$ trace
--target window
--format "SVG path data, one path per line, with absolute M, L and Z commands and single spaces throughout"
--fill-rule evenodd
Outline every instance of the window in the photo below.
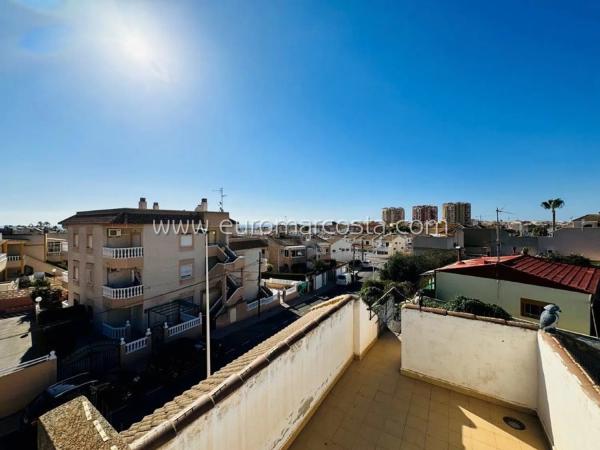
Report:
M 289 251 L 287 250 L 284 251 L 284 256 L 287 257 L 289 256 Z
M 521 316 L 537 319 L 539 319 L 542 312 L 545 306 L 550 303 L 523 298 L 521 298 Z
M 79 280 L 79 265 L 78 261 L 74 261 L 73 270 L 73 281 L 78 282 Z
M 184 248 L 188 248 L 193 247 L 193 236 L 190 234 L 180 235 L 180 247 Z
M 88 249 L 92 249 L 93 247 L 93 236 L 92 234 L 88 234 L 87 237 L 87 247 Z
M 73 237 L 74 243 L 74 247 L 77 248 L 79 247 L 79 233 L 74 233 Z
M 62 248 L 61 241 L 49 241 L 48 244 L 48 254 L 51 255 L 56 254 L 60 254 L 62 250 Z
M 86 279 L 88 284 L 93 284 L 93 273 L 94 265 L 91 263 L 86 263 Z
M 179 268 L 179 272 L 180 280 L 183 281 L 191 279 L 193 275 L 193 263 L 189 262 L 191 263 L 184 263 L 180 264 Z

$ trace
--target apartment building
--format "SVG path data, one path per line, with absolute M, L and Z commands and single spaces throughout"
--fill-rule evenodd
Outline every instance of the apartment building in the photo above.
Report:
M 387 207 L 382 209 L 382 219 L 384 223 L 389 224 L 394 223 L 401 222 L 405 220 L 405 212 L 404 208 L 400 207 Z
M 137 208 L 123 208 L 80 212 L 60 222 L 68 229 L 69 253 L 69 302 L 91 306 L 95 325 L 110 337 L 118 336 L 125 323 L 135 333 L 142 334 L 148 329 L 164 326 L 171 326 L 205 312 L 206 296 L 206 243 L 208 239 L 208 277 L 211 317 L 219 325 L 229 324 L 229 318 L 237 321 L 238 314 L 227 314 L 231 308 L 246 308 L 247 295 L 254 295 L 254 291 L 245 289 L 246 258 L 230 249 L 228 240 L 231 224 L 229 213 L 208 211 L 206 198 L 193 211 L 160 209 L 157 202 L 148 210 L 146 200 L 142 197 Z
M 299 237 L 276 237 L 270 236 L 267 238 L 268 244 L 268 260 L 275 270 L 280 272 L 299 271 L 306 270 L 306 267 L 308 259 L 306 242 Z
M 433 205 L 416 205 L 418 206 L 413 206 L 412 211 L 412 220 L 415 221 L 427 222 L 428 221 L 438 221 L 438 207 Z
M 466 226 L 471 225 L 472 221 L 471 216 L 471 204 L 467 202 L 454 202 L 452 203 L 444 203 L 442 209 L 442 217 L 444 221 L 450 224 L 460 224 Z
M 67 261 L 68 247 L 65 233 L 50 233 L 42 229 L 19 229 L 5 228 L 3 233 L 0 233 L 0 281 L 10 281 L 24 275 L 30 275 L 35 272 L 43 272 L 59 276 L 64 272 Z M 5 267 L 2 261 L 6 262 Z

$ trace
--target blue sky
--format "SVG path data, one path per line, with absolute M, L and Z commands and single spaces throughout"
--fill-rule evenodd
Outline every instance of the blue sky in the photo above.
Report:
M 538 203 L 559 196 L 567 202 L 558 219 L 599 211 L 600 129 L 600 4 L 596 2 L 528 1 L 395 1 L 391 2 L 229 1 L 64 2 L 59 0 L 33 0 L 0 2 L 0 138 L 2 177 L 0 224 L 62 219 L 78 210 L 134 206 L 142 195 L 164 207 L 190 209 L 204 196 L 216 208 L 216 187 L 226 188 L 226 208 L 238 219 L 361 219 L 379 216 L 380 207 L 459 201 L 472 201 L 474 217 L 492 218 L 497 205 L 514 213 L 511 218 L 550 218 Z

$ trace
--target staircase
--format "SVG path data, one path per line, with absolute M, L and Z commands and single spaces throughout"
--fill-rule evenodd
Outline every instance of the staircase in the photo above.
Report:
M 232 306 L 234 305 L 243 298 L 243 286 L 239 283 L 234 280 L 227 274 L 226 281 L 227 285 L 226 296 L 226 300 L 225 304 L 228 306 Z

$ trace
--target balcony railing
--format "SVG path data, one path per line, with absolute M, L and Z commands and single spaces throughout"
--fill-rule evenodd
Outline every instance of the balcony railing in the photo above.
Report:
M 150 338 L 150 330 L 148 329 L 146 333 L 146 336 L 128 343 L 125 343 L 125 341 L 122 337 L 121 344 L 124 348 L 125 353 L 128 354 L 141 350 L 149 346 Z
M 132 298 L 143 295 L 143 285 L 136 285 L 138 286 L 133 286 L 121 288 L 114 288 L 107 286 L 103 286 L 103 296 L 110 299 L 123 300 Z
M 195 317 L 179 324 L 169 327 L 167 323 L 165 323 L 165 327 L 166 335 L 170 337 L 180 334 L 192 328 L 202 326 L 202 317 Z
M 102 334 L 107 337 L 111 339 L 115 339 L 128 338 L 130 334 L 131 330 L 130 322 L 126 321 L 125 325 L 120 327 L 115 327 L 110 325 L 106 323 L 102 323 Z
M 19 255 L 9 255 L 8 254 L 7 259 L 10 262 L 19 261 L 21 260 L 21 256 Z
M 136 258 L 140 258 L 144 256 L 143 247 L 135 247 L 113 248 L 103 247 L 103 257 L 113 259 L 121 259 Z

